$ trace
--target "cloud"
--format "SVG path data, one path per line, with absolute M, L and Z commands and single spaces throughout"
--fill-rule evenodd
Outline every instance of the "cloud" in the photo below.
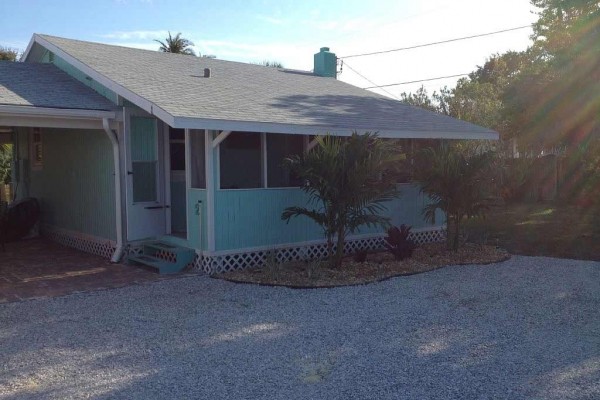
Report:
M 116 41 L 114 42 L 110 42 L 111 45 L 127 47 L 148 50 L 152 50 L 156 51 L 158 50 L 159 44 L 155 42 L 131 42 L 127 41 L 127 42 Z
M 135 31 L 117 31 L 106 34 L 100 35 L 99 36 L 107 39 L 126 40 L 151 40 L 163 38 L 168 36 L 168 30 L 137 30 Z
M 286 19 L 265 15 L 257 15 L 256 18 L 260 20 L 271 24 L 280 26 L 285 24 L 286 23 Z

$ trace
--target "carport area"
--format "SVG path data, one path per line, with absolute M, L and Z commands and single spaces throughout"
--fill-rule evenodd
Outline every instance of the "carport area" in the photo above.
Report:
M 168 279 L 174 277 L 162 275 L 134 266 L 111 263 L 109 260 L 58 244 L 43 238 L 36 238 L 17 242 L 7 243 L 5 252 L 0 253 L 0 303 L 12 302 L 38 298 L 48 298 L 83 292 L 114 288 L 141 283 Z

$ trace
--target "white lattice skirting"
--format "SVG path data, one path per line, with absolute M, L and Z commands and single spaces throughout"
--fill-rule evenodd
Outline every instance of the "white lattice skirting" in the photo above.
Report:
M 327 254 L 326 241 L 313 241 L 299 244 L 292 244 L 266 247 L 262 248 L 216 252 L 212 254 L 198 253 L 193 263 L 193 267 L 208 274 L 222 273 L 261 265 L 271 258 L 279 262 L 296 261 L 300 260 L 305 261 L 325 258 Z M 110 259 L 116 248 L 116 243 L 110 240 L 50 226 L 43 226 L 40 233 L 44 236 L 63 245 Z M 350 238 L 346 242 L 344 248 L 345 254 L 351 254 L 361 250 L 380 250 L 384 248 L 384 235 L 370 235 Z M 412 231 L 409 238 L 419 244 L 442 241 L 445 237 L 445 228 L 437 227 Z M 127 255 L 141 254 L 142 246 L 128 245 L 126 251 Z
M 111 258 L 116 248 L 116 243 L 110 240 L 93 236 L 67 230 L 51 226 L 45 225 L 40 228 L 40 234 L 43 236 L 63 245 L 77 249 L 81 251 L 97 255 L 106 258 Z
M 296 261 L 300 260 L 305 261 L 325 258 L 327 254 L 326 241 L 315 241 L 294 245 L 288 245 L 233 251 L 228 251 L 197 255 L 194 263 L 194 267 L 208 274 L 228 272 L 264 264 L 267 260 L 272 259 L 279 262 Z M 384 235 L 371 235 L 348 239 L 344 246 L 344 253 L 350 254 L 363 250 L 380 250 L 384 248 Z M 409 238 L 418 244 L 443 241 L 445 237 L 445 229 L 440 227 L 412 231 Z

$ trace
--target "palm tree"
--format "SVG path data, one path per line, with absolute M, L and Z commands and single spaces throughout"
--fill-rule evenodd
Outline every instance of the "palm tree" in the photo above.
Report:
M 390 143 L 377 138 L 376 134 L 367 133 L 362 136 L 354 132 L 350 138 L 343 138 L 327 135 L 316 139 L 317 143 L 316 147 L 303 155 L 290 157 L 286 161 L 291 170 L 307 184 L 302 188 L 309 196 L 308 204 L 314 208 L 296 207 L 287 207 L 280 218 L 289 222 L 292 217 L 303 216 L 308 217 L 321 226 L 327 239 L 328 253 L 331 265 L 340 267 L 344 251 L 344 245 L 346 234 L 355 232 L 360 226 L 389 226 L 389 218 L 380 215 L 386 210 L 385 203 L 398 196 L 393 174 L 387 173 L 394 165 L 398 157 Z M 336 251 L 333 255 L 333 239 L 337 236 Z
M 176 37 L 172 37 L 169 30 L 167 37 L 164 42 L 156 39 L 154 40 L 160 44 L 159 51 L 169 53 L 173 53 L 189 55 L 195 55 L 194 49 L 189 48 L 195 44 L 187 39 L 181 37 L 181 33 L 177 33 Z
M 454 251 L 458 250 L 459 244 L 460 227 L 463 219 L 483 215 L 488 208 L 488 202 L 491 185 L 491 171 L 494 155 L 492 151 L 476 151 L 469 153 L 443 142 L 438 148 L 431 147 L 423 149 L 420 154 L 425 168 L 421 168 L 416 171 L 417 177 L 422 186 L 421 191 L 429 196 L 430 200 L 429 204 L 424 207 L 423 214 L 427 220 L 435 223 L 436 210 L 441 209 L 447 216 L 447 248 Z

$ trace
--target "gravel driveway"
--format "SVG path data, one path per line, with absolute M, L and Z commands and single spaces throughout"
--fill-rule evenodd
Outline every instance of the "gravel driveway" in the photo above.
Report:
M 585 399 L 600 398 L 600 263 L 516 256 L 504 263 L 485 266 L 457 266 L 365 286 L 314 290 L 296 290 L 233 284 L 200 276 L 52 299 L 0 305 L 0 399 L 43 398 L 99 398 L 148 399 L 158 398 L 255 399 Z

